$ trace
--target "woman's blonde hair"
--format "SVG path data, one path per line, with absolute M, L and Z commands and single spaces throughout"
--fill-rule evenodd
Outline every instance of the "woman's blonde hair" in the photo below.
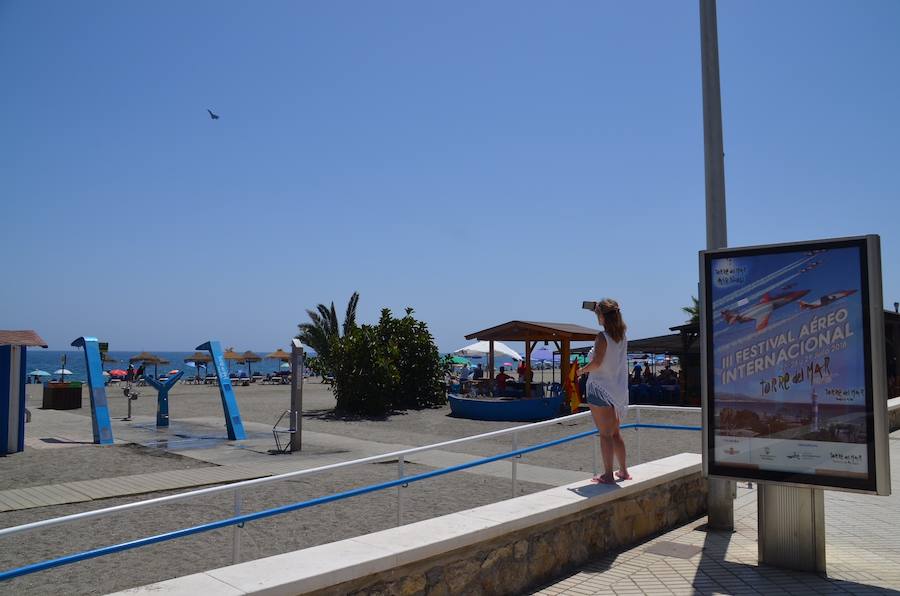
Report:
M 619 305 L 616 301 L 610 298 L 605 298 L 597 303 L 597 310 L 604 315 L 604 329 L 609 336 L 617 343 L 621 342 L 625 337 L 625 333 L 627 328 L 622 318 Z

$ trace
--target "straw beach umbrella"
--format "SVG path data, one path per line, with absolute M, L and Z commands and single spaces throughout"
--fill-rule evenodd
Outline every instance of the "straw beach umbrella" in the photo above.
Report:
M 212 357 L 207 353 L 198 351 L 183 360 L 187 365 L 193 365 L 197 367 L 196 379 L 200 379 L 200 375 L 199 366 L 205 366 L 212 361 Z
M 290 361 L 291 355 L 280 348 L 275 351 L 266 355 L 265 358 L 279 360 L 283 362 L 287 362 Z
M 154 376 L 158 376 L 158 365 L 162 363 L 168 363 L 163 358 L 145 351 L 129 358 L 129 363 L 139 362 L 145 364 L 154 364 Z
M 209 354 L 198 351 L 188 357 L 184 358 L 184 363 L 192 362 L 196 364 L 203 364 L 211 362 L 212 358 Z
M 235 362 L 241 361 L 243 359 L 243 355 L 235 351 L 233 347 L 228 347 L 224 353 L 223 357 L 226 361 Z
M 252 362 L 260 362 L 263 358 L 257 354 L 249 350 L 242 354 L 242 362 L 246 362 L 248 366 L 248 376 L 252 377 Z

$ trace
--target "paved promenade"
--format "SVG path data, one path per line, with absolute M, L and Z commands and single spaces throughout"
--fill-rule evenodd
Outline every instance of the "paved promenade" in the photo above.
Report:
M 827 577 L 757 565 L 757 491 L 746 488 L 746 483 L 739 484 L 735 510 L 735 533 L 704 532 L 705 518 L 681 527 L 626 551 L 608 555 L 590 563 L 536 592 L 543 596 L 571 595 L 716 594 L 810 595 L 817 594 L 900 594 L 900 431 L 894 431 L 891 438 L 892 495 L 888 498 L 831 491 L 825 493 Z

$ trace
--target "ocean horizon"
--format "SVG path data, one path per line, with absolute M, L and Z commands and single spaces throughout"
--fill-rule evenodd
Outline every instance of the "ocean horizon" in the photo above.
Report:
M 71 371 L 72 375 L 66 375 L 66 380 L 87 382 L 87 376 L 84 352 L 80 350 L 44 350 L 40 348 L 29 348 L 26 353 L 26 373 L 36 370 L 42 370 L 52 374 L 61 367 L 65 356 L 65 369 Z M 185 376 L 192 376 L 196 374 L 197 369 L 186 364 L 183 360 L 192 355 L 194 351 L 160 351 L 151 353 L 169 361 L 169 364 L 160 364 L 158 370 L 160 375 L 173 370 L 185 371 Z M 231 372 L 260 372 L 264 374 L 278 371 L 281 361 L 265 359 L 259 362 L 240 364 L 236 362 L 228 362 Z M 103 370 L 127 369 L 130 358 L 136 355 L 137 351 L 111 351 L 107 355 L 116 361 L 103 363 Z M 154 365 L 146 365 L 146 372 L 154 374 Z M 274 350 L 254 352 L 263 357 Z M 59 375 L 53 375 L 54 380 Z

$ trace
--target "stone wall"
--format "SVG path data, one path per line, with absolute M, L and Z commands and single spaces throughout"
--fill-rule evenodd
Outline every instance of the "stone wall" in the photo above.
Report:
M 611 500 L 569 516 L 542 523 L 477 544 L 314 592 L 317 596 L 334 595 L 432 595 L 437 596 L 461 594 L 472 595 L 517 594 L 546 582 L 606 552 L 628 546 L 650 536 L 697 518 L 705 513 L 707 485 L 698 471 L 618 499 Z

